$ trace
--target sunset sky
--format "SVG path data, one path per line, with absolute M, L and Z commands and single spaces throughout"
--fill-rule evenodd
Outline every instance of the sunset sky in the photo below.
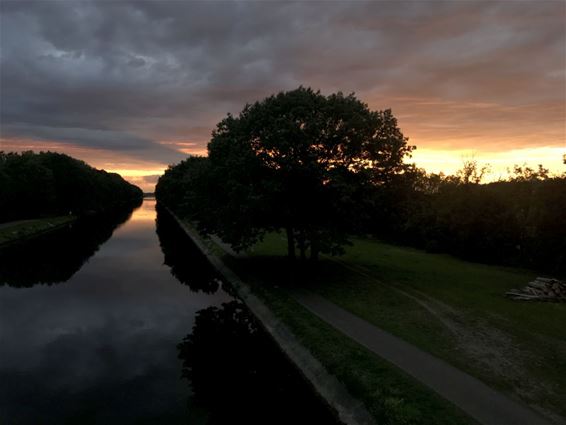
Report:
M 246 102 L 253 102 L 278 91 L 308 86 L 328 94 L 338 91 L 353 92 L 373 109 L 392 109 L 404 134 L 418 147 L 411 160 L 430 171 L 454 172 L 466 157 L 491 164 L 496 178 L 511 164 L 543 164 L 555 172 L 563 172 L 562 156 L 566 151 L 566 1 L 498 1 L 250 2 L 112 1 L 0 1 L 0 151 L 51 150 L 69 154 L 100 168 L 116 171 L 149 191 L 167 164 L 176 163 L 189 154 L 204 154 L 213 127 L 229 112 L 238 113 Z

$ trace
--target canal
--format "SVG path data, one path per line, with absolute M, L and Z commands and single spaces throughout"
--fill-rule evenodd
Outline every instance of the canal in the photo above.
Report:
M 242 304 L 233 297 L 200 253 L 165 211 L 156 212 L 155 200 L 146 199 L 138 209 L 84 219 L 70 227 L 0 251 L 0 424 L 156 424 L 245 424 L 335 423 L 333 417 Z

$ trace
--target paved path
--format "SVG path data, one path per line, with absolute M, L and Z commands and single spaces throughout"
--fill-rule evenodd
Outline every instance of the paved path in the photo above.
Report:
M 410 344 L 382 330 L 334 304 L 322 297 L 307 291 L 296 291 L 293 295 L 298 302 L 323 320 L 354 340 L 401 369 L 434 391 L 460 408 L 480 423 L 486 425 L 551 425 L 548 421 L 529 408 L 492 389 L 480 381 Z

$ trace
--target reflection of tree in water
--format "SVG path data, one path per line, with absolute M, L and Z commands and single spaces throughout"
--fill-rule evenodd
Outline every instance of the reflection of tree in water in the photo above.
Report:
M 99 248 L 104 243 L 111 237 L 115 229 L 129 219 L 134 208 L 140 204 L 81 218 L 74 223 L 64 228 L 0 250 L 0 285 L 7 285 L 17 287 L 30 287 L 36 284 L 52 284 L 64 282 L 70 279 Z
M 183 376 L 189 380 L 194 394 L 194 400 L 197 406 L 204 407 L 209 413 L 208 424 L 334 424 L 338 423 L 320 399 L 318 399 L 296 369 L 284 356 L 275 344 L 265 333 L 241 302 L 233 301 L 223 304 L 221 308 L 212 307 L 202 310 L 197 314 L 192 334 L 188 335 L 178 347 L 179 355 L 183 362 Z
M 170 214 L 158 205 L 157 207 L 156 230 L 161 248 L 164 255 L 164 263 L 170 267 L 170 271 L 173 276 L 182 283 L 187 285 L 195 292 L 201 291 L 205 293 L 213 293 L 218 290 L 220 281 L 218 275 L 199 249 L 193 243 Z

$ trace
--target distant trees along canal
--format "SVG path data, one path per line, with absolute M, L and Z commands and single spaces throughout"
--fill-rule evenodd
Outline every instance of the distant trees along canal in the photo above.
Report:
M 36 218 L 42 216 L 70 214 L 79 215 L 104 210 L 125 204 L 140 203 L 142 198 L 142 191 L 137 187 L 125 181 L 120 175 L 93 168 L 81 161 L 63 154 L 48 152 L 35 153 L 31 152 L 17 153 L 0 152 L 0 222 L 28 218 Z

